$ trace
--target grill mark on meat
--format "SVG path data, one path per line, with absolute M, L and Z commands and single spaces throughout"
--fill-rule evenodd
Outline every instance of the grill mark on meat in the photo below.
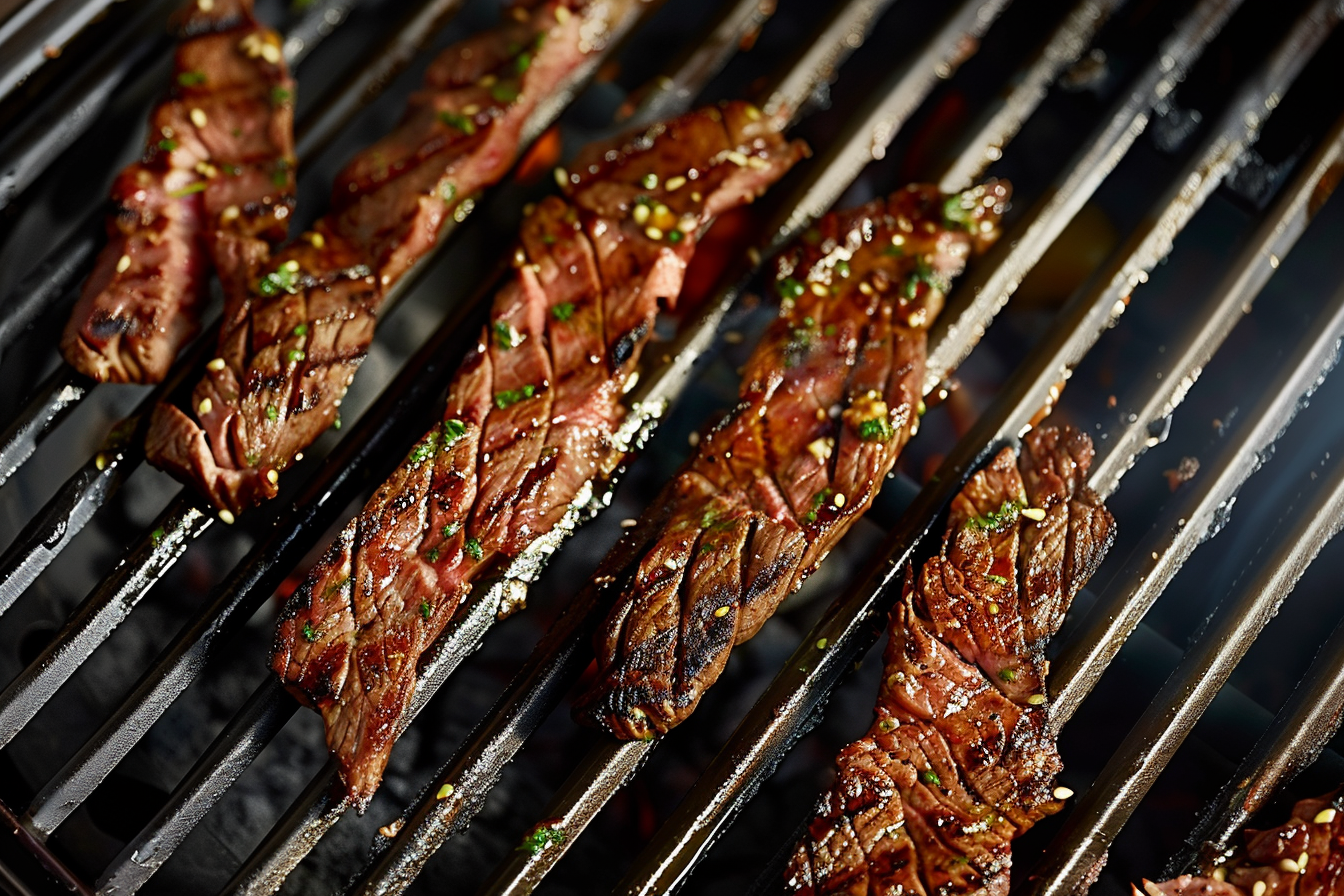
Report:
M 669 496 L 671 514 L 645 560 L 660 559 L 674 533 L 704 531 L 747 513 L 753 522 L 747 540 L 731 546 L 708 542 L 713 550 L 737 551 L 742 569 L 735 593 L 721 604 L 731 637 L 698 640 L 694 657 L 666 653 L 669 625 L 696 632 L 706 591 L 694 581 L 681 589 L 681 603 L 673 609 L 649 590 L 663 587 L 662 579 L 642 574 L 629 581 L 595 639 L 598 657 L 598 678 L 576 704 L 576 716 L 626 739 L 649 738 L 665 732 L 688 716 L 725 665 L 732 646 L 753 637 L 788 593 L 794 592 L 870 503 L 916 426 L 926 329 L 939 311 L 947 281 L 958 274 L 971 251 L 993 241 L 1008 193 L 1007 185 L 994 182 L 957 197 L 945 197 L 932 187 L 913 186 L 853 211 L 828 216 L 778 263 L 776 285 L 782 298 L 781 311 L 744 368 L 739 405 L 701 440 Z M 948 202 L 966 202 L 964 220 L 948 220 Z
M 161 381 L 181 347 L 196 334 L 212 261 L 228 282 L 234 269 L 284 238 L 294 201 L 292 117 L 294 85 L 280 51 L 280 37 L 254 20 L 251 0 L 218 0 L 207 13 L 192 2 L 177 18 L 179 37 L 170 96 L 152 112 L 145 156 L 119 173 L 110 191 L 115 209 L 107 218 L 108 240 L 83 288 L 62 336 L 61 350 L 75 369 L 99 381 L 147 383 Z
M 1036 499 L 1042 492 L 1023 483 L 1071 452 L 1075 476 L 1056 480 L 1058 501 L 1084 501 L 1104 520 L 1077 535 L 1078 557 L 1088 571 L 1095 569 L 1111 544 L 1113 521 L 1084 481 L 1093 451 L 1086 436 L 1069 429 L 1039 428 L 1025 435 L 1020 459 L 1007 447 L 973 477 L 953 501 L 940 553 L 926 561 L 918 575 L 908 569 L 902 599 L 893 610 L 874 722 L 866 736 L 844 748 L 836 759 L 839 774 L 791 858 L 785 881 L 788 891 L 813 896 L 895 892 L 1004 894 L 1008 893 L 1012 839 L 1063 805 L 1053 795 L 1053 780 L 1063 766 L 1046 726 L 1049 708 L 1042 674 L 1030 689 L 1002 686 L 999 670 L 1043 667 L 1044 640 L 1027 641 L 1021 616 L 1063 614 L 1085 577 L 1069 589 L 1052 579 L 1059 600 L 1018 602 L 997 578 L 1013 581 L 1039 559 L 1029 549 L 1051 525 L 1021 515 L 1017 495 Z M 1063 539 L 1053 541 L 1056 562 L 1063 563 Z M 993 573 L 1003 561 L 1009 576 Z
M 696 111 L 610 146 L 598 146 L 581 155 L 562 197 L 549 197 L 525 218 L 514 274 L 496 295 L 488 324 L 452 382 L 441 425 L 428 434 L 349 525 L 341 547 L 314 567 L 287 605 L 277 632 L 272 666 L 286 684 L 323 713 L 329 746 L 340 760 L 343 782 L 357 805 L 365 805 L 379 783 L 401 717 L 414 691 L 416 664 L 452 619 L 474 581 L 500 571 L 535 538 L 551 530 L 589 483 L 612 471 L 625 449 L 615 441 L 623 412 L 621 396 L 646 342 L 657 306 L 646 301 L 654 293 L 670 306 L 712 207 L 721 210 L 752 199 L 781 176 L 805 151 L 757 123 L 759 113 L 742 103 Z M 648 185 L 650 176 L 662 183 L 695 167 L 705 192 L 679 200 L 678 213 L 693 217 L 679 239 L 653 238 L 635 215 L 643 195 L 653 216 L 674 192 Z M 668 606 L 680 605 L 676 590 L 695 560 L 694 540 L 666 546 L 677 570 L 660 561 L 638 569 L 669 592 Z M 648 649 L 675 655 L 681 634 L 673 628 Z M 617 340 L 643 328 L 619 362 L 603 334 Z M 347 577 L 354 584 L 335 601 L 314 597 Z M 741 152 L 758 161 L 741 167 L 725 154 Z M 634 326 L 608 326 L 613 313 Z M 618 563 L 622 574 L 634 559 Z
M 484 188 L 499 180 L 516 160 L 521 129 L 538 104 L 557 89 L 594 48 L 582 37 L 593 23 L 619 16 L 630 0 L 593 4 L 578 0 L 547 0 L 529 11 L 525 22 L 514 21 L 443 51 L 396 130 L 356 157 L 336 179 L 331 211 L 301 239 L 275 255 L 253 253 L 245 270 L 226 277 L 226 314 L 217 358 L 195 388 L 190 408 L 156 407 L 148 443 L 149 460 L 197 489 L 222 510 L 234 515 L 277 494 L 277 476 L 337 419 L 339 404 L 371 344 L 379 312 L 389 290 L 436 241 L 443 223 Z M 467 49 L 490 46 L 494 65 L 464 84 L 448 74 Z M 476 83 L 487 73 L 495 79 L 492 87 Z
M 1133 896 L 1254 896 L 1258 892 L 1263 896 L 1328 896 L 1344 889 L 1344 803 L 1339 789 L 1321 797 L 1301 800 L 1294 805 L 1287 823 L 1266 830 L 1244 829 L 1244 841 L 1216 871 L 1218 877 L 1183 875 L 1160 884 L 1144 879 L 1143 890 L 1132 888 Z

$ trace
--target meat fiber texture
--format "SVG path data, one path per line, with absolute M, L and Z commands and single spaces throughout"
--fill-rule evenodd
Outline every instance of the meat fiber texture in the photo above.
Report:
M 1134 896 L 1333 896 L 1344 892 L 1344 801 L 1339 790 L 1322 797 L 1302 800 L 1295 805 L 1287 824 L 1267 830 L 1245 830 L 1245 845 L 1226 864 L 1214 869 L 1208 877 L 1185 875 L 1160 883 L 1144 880 L 1142 890 L 1134 888 Z
M 164 402 L 155 409 L 147 444 L 148 459 L 207 496 L 225 521 L 278 493 L 279 474 L 338 419 L 340 402 L 371 345 L 379 311 L 391 287 L 435 245 L 447 220 L 463 218 L 477 194 L 506 175 L 519 154 L 522 129 L 538 105 L 559 90 L 602 41 L 596 39 L 632 0 L 551 0 L 528 10 L 518 6 L 505 24 L 446 49 L 428 69 L 423 89 L 412 96 L 400 126 L 354 158 L 336 178 L 331 211 L 298 241 L 272 258 L 267 252 L 239 253 L 226 280 L 226 304 L 218 351 L 184 409 Z
M 687 717 L 723 670 L 732 647 L 752 637 L 789 593 L 795 591 L 870 504 L 906 442 L 918 430 L 928 328 L 941 310 L 945 291 L 972 251 L 993 241 L 1008 195 L 1007 184 L 995 182 L 952 197 L 929 186 L 912 186 L 860 208 L 828 216 L 778 263 L 776 281 L 782 308 L 744 369 L 738 407 L 702 438 L 695 453 L 645 517 L 654 533 L 633 576 L 596 633 L 597 678 L 575 707 L 578 717 L 628 740 L 665 733 Z
M 340 762 L 342 779 L 357 804 L 367 803 L 379 781 L 415 688 L 419 660 L 452 620 L 475 581 L 503 571 L 508 562 L 555 527 L 590 484 L 612 473 L 627 451 L 618 433 L 625 412 L 621 401 L 659 310 L 674 305 L 702 229 L 722 212 L 751 201 L 782 176 L 805 152 L 803 144 L 786 142 L 749 104 L 730 103 L 689 113 L 612 145 L 589 148 L 563 180 L 565 197 L 549 197 L 524 219 L 512 277 L 494 298 L 489 323 L 455 375 L 440 424 L 427 433 L 326 553 L 287 602 L 278 630 L 272 667 L 299 698 L 322 711 L 329 746 Z
M 73 367 L 98 381 L 149 383 L 162 381 L 180 349 L 198 332 L 211 264 L 233 276 L 236 260 L 265 253 L 285 237 L 294 202 L 293 84 L 281 52 L 280 37 L 254 20 L 251 0 L 195 0 L 179 17 L 180 42 L 176 52 L 170 97 L 152 112 L 145 156 L 119 173 L 110 195 L 117 210 L 107 218 L 108 239 L 73 311 L 62 340 L 63 355 Z
M 810 896 L 868 896 L 872 894 L 1004 894 L 1008 893 L 1012 840 L 1062 804 L 1053 797 L 1054 778 L 1063 767 L 1046 726 L 1050 710 L 1045 680 L 1044 644 L 1056 633 L 1074 596 L 1099 565 L 1113 538 L 1113 518 L 1084 482 L 1093 454 L 1088 436 L 1070 429 L 1042 428 L 1026 435 L 1020 459 L 1006 447 L 954 499 L 941 552 L 907 577 L 902 600 L 893 611 L 875 720 L 866 736 L 844 748 L 837 758 L 837 778 L 791 858 L 785 889 Z

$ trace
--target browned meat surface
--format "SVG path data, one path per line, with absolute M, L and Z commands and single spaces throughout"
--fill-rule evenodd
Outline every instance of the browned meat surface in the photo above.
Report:
M 149 383 L 162 380 L 181 347 L 197 333 L 211 259 L 232 277 L 236 259 L 263 253 L 284 238 L 295 192 L 292 120 L 294 85 L 280 51 L 280 38 L 253 19 L 251 0 L 215 0 L 204 9 L 194 0 L 178 21 L 182 38 L 176 53 L 171 96 L 153 111 L 144 159 L 124 169 L 113 184 L 111 197 L 117 209 L 108 219 L 109 239 L 73 311 L 61 345 L 66 359 L 78 370 L 100 381 Z
M 697 451 L 656 504 L 662 528 L 597 635 L 598 678 L 575 711 L 623 738 L 646 738 L 669 730 L 692 712 L 703 693 L 719 676 L 733 646 L 752 637 L 786 595 L 797 589 L 871 502 L 919 421 L 927 329 L 941 309 L 945 289 L 973 249 L 993 241 L 1008 192 L 1007 184 L 993 183 L 956 197 L 945 197 L 932 187 L 914 186 L 853 211 L 828 216 L 799 248 L 780 259 L 776 283 L 783 300 L 780 313 L 745 367 L 738 407 L 700 441 Z
M 837 778 L 792 857 L 786 877 L 787 891 L 815 896 L 870 896 L 874 894 L 1007 894 L 1012 840 L 1042 817 L 1060 809 L 1052 784 L 1062 765 L 1046 726 L 1049 711 L 1042 648 L 1059 626 L 1075 594 L 1102 559 L 1112 540 L 1113 520 L 1084 482 L 1093 451 L 1088 437 L 1072 430 L 1045 428 L 1027 434 L 1020 459 L 1007 447 L 969 481 L 952 505 L 942 550 L 907 578 L 902 602 L 894 609 L 875 721 L 866 736 L 846 747 L 837 758 Z
M 660 308 L 674 304 L 701 230 L 719 213 L 752 200 L 785 173 L 805 151 L 768 128 L 757 110 L 740 102 L 693 112 L 615 145 L 594 147 L 579 158 L 564 186 L 565 198 L 550 197 L 524 220 L 513 276 L 494 298 L 489 324 L 455 376 L 440 424 L 428 433 L 346 529 L 289 600 L 279 626 L 272 666 L 297 696 L 322 711 L 330 748 L 340 759 L 344 783 L 358 803 L 366 802 L 377 786 L 416 681 L 417 662 L 451 620 L 475 580 L 500 568 L 558 522 L 591 482 L 611 473 L 627 449 L 617 435 L 625 411 L 620 401 Z
M 1182 876 L 1160 883 L 1144 880 L 1142 890 L 1134 889 L 1135 896 L 1293 896 L 1333 896 L 1344 892 L 1344 801 L 1339 790 L 1322 797 L 1299 801 L 1294 807 L 1288 822 L 1278 827 L 1261 831 L 1246 829 L 1244 846 L 1236 852 L 1228 863 L 1213 870 L 1211 877 Z
M 370 346 L 378 314 L 390 287 L 434 245 L 445 222 L 483 189 L 502 178 L 518 156 L 521 130 L 536 107 L 555 92 L 596 47 L 591 37 L 633 0 L 587 4 L 580 0 L 550 0 L 500 27 L 447 49 L 427 74 L 425 89 L 413 96 L 403 121 L 394 132 L 352 160 L 336 181 L 332 210 L 302 240 L 270 259 L 263 254 L 241 260 L 235 267 L 242 272 L 230 294 L 217 357 L 195 389 L 189 409 L 163 404 L 156 409 L 148 441 L 149 460 L 207 495 L 225 519 L 277 494 L 278 475 L 336 420 L 340 402 Z

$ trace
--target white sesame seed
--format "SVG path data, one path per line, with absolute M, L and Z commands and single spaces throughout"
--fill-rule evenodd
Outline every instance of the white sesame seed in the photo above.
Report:
M 636 224 L 643 225 L 647 222 L 650 216 L 650 211 L 648 206 L 642 203 L 636 205 L 633 211 L 632 216 Z
M 106 469 L 108 461 L 106 456 L 103 452 L 99 452 L 94 459 L 96 469 L 101 472 Z
M 278 471 L 274 469 L 267 470 L 266 477 L 271 484 L 278 484 L 279 475 Z
M 204 12 L 210 12 L 214 6 L 214 0 L 198 0 L 197 4 L 199 9 Z
M 325 240 L 322 234 L 317 232 L 310 232 L 308 235 L 308 240 L 312 246 L 318 249 L 324 248 L 325 244 Z
M 294 273 L 299 271 L 300 267 L 299 262 L 292 259 L 284 263 L 283 267 L 288 271 Z
M 265 61 L 272 64 L 278 64 L 281 59 L 281 54 L 279 48 L 272 44 L 268 43 L 263 43 L 261 47 L 260 54 Z
M 1264 896 L 1267 890 L 1267 883 L 1263 880 L 1255 882 L 1252 888 L 1252 896 Z
M 1021 511 L 1022 516 L 1037 522 L 1044 520 L 1047 512 L 1042 508 L 1032 508 L 1028 507 Z
M 992 615 L 997 615 L 1000 611 L 999 605 L 995 602 L 991 601 L 988 605 L 988 612 Z
M 621 528 L 632 528 L 636 526 L 638 521 L 634 518 L 627 518 L 622 520 L 620 524 Z
M 725 157 L 727 160 L 740 167 L 744 167 L 749 163 L 746 155 L 738 151 L 729 151 Z
M 833 503 L 836 508 L 843 508 L 846 502 L 846 496 L 842 493 L 837 493 L 833 499 Z
M 208 370 L 217 372 L 225 369 L 226 363 L 223 358 L 217 358 L 219 357 L 213 359 L 206 365 Z
M 648 238 L 655 241 L 661 240 L 664 235 L 662 230 L 655 226 L 650 226 L 645 229 L 645 233 Z
M 722 606 L 717 608 L 714 612 L 715 617 L 722 618 L 729 613 L 731 608 L 728 606 Z
M 218 518 L 227 525 L 232 525 L 235 521 L 235 517 L 233 513 L 227 509 L 221 509 L 218 513 Z
M 1220 882 L 1224 882 L 1226 879 L 1226 869 L 1220 866 L 1214 869 L 1211 874 L 1211 878 L 1215 881 Z
M 203 110 L 199 108 L 194 108 L 190 111 L 189 116 L 193 124 L 199 128 L 204 128 L 207 124 L 207 117 Z
M 1045 696 L 1042 694 L 1033 694 L 1028 697 L 1027 701 L 1029 705 L 1037 706 L 1045 704 L 1046 700 Z
M 555 18 L 557 23 L 562 24 L 566 23 L 571 18 L 571 12 L 566 6 L 558 6 L 554 13 Z
M 477 104 L 468 104 L 462 108 L 462 114 L 469 116 L 475 116 L 480 110 L 480 106 Z
M 567 186 L 569 182 L 568 172 L 562 167 L 557 167 L 554 171 L 555 180 L 558 185 L 563 188 Z
M 1297 861 L 1300 870 L 1305 872 L 1309 861 L 1309 852 L 1303 851 L 1300 855 Z
M 761 170 L 769 169 L 769 164 L 766 160 L 756 156 L 752 156 L 747 159 L 748 166 L 754 169 Z
M 207 415 L 211 412 L 213 406 L 212 401 L 208 396 L 207 398 L 202 399 L 198 405 L 198 414 L 202 416 Z
M 1066 787 L 1061 786 L 1055 788 L 1053 792 L 1054 798 L 1058 800 L 1066 800 L 1070 798 L 1074 795 L 1074 791 Z
M 1314 817 L 1313 822 L 1320 824 L 1329 824 L 1334 821 L 1337 813 L 1335 809 L 1331 807 L 1322 810 Z
M 691 447 L 695 447 L 699 444 L 701 437 L 699 432 L 693 431 L 688 437 L 688 443 Z
M 755 105 L 747 105 L 745 109 L 745 113 L 748 119 L 755 121 L 761 119 L 761 112 Z
M 664 563 L 665 567 L 671 570 L 675 570 L 679 568 L 679 566 L 676 560 L 672 558 L 668 558 Z
M 668 179 L 665 183 L 665 189 L 670 192 L 675 191 L 684 186 L 687 180 L 684 176 L 675 176 Z
M 220 215 L 221 222 L 228 223 L 238 218 L 241 213 L 239 206 L 235 205 L 230 205 L 223 210 Z
M 131 256 L 124 254 L 120 258 L 117 264 L 116 269 L 117 273 L 123 273 L 128 270 L 132 262 Z
M 1300 869 L 1299 864 L 1291 859 L 1284 858 L 1280 861 L 1277 867 L 1282 871 L 1286 873 L 1299 873 Z

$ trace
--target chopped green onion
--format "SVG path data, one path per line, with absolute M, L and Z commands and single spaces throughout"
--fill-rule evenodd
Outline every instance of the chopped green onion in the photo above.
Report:
M 177 77 L 177 81 L 181 86 L 188 87 L 199 86 L 205 84 L 207 80 L 206 73 L 199 71 L 188 71 L 180 73 Z
M 438 119 L 446 125 L 455 128 L 465 135 L 469 136 L 475 133 L 476 127 L 473 121 L 465 115 L 445 111 L 438 113 Z
M 480 561 L 483 557 L 484 552 L 481 543 L 475 538 L 468 538 L 464 544 L 464 548 L 473 560 Z
M 534 396 L 537 389 L 531 384 L 526 384 L 519 389 L 503 391 L 495 394 L 494 403 L 498 409 L 503 410 L 519 402 Z
M 570 320 L 575 310 L 575 305 L 570 302 L 559 303 L 552 307 L 551 312 L 552 316 L 557 320 L 563 322 Z
M 173 191 L 168 194 L 170 198 L 181 198 L 193 194 L 205 191 L 207 185 L 205 181 L 197 181 L 181 188 Z

